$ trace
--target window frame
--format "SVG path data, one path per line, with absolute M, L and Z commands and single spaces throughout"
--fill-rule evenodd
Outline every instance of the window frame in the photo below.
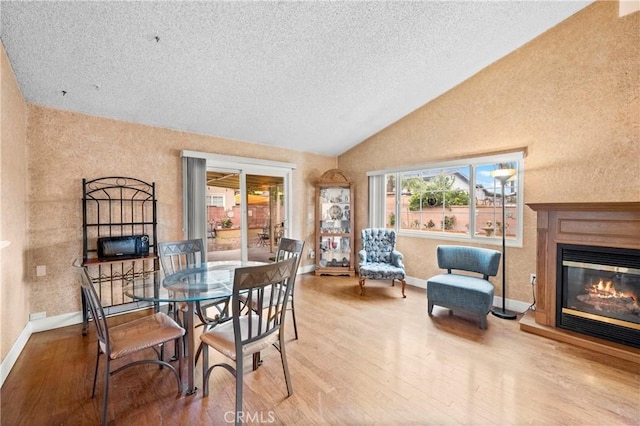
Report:
M 502 245 L 502 239 L 495 236 L 476 235 L 476 217 L 477 195 L 475 190 L 478 179 L 475 168 L 489 164 L 510 163 L 517 163 L 517 168 L 514 190 L 516 191 L 517 203 L 516 209 L 517 215 L 516 237 L 506 237 L 506 245 L 513 247 L 522 247 L 523 243 L 524 193 L 524 167 L 525 149 L 510 152 L 473 157 L 468 157 L 446 161 L 429 163 L 372 171 L 367 173 L 369 180 L 369 218 L 368 227 L 388 227 L 386 220 L 389 213 L 393 212 L 396 218 L 401 218 L 402 180 L 402 175 L 408 173 L 416 173 L 431 172 L 446 169 L 465 167 L 469 167 L 469 219 L 469 232 L 462 234 L 405 229 L 401 227 L 401 221 L 397 219 L 391 228 L 400 236 L 434 239 L 461 242 L 472 242 L 487 245 Z M 395 207 L 393 211 L 386 211 L 386 187 L 388 175 L 395 175 Z M 501 189 L 498 182 L 496 188 Z
M 206 203 L 207 206 L 220 207 L 222 207 L 226 209 L 225 196 L 218 193 L 213 193 L 211 194 L 207 194 L 206 197 L 207 198 Z M 222 202 L 218 204 L 214 202 L 214 199 L 218 199 Z

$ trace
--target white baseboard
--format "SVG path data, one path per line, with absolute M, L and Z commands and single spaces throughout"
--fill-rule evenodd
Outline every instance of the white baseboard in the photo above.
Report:
M 35 320 L 30 321 L 32 329 L 32 333 L 50 330 L 68 326 L 82 323 L 82 313 L 79 311 L 74 313 L 69 313 L 41 319 Z
M 531 305 L 531 303 L 515 300 L 507 298 L 505 301 L 505 307 L 506 309 L 519 314 L 524 313 L 528 310 Z M 494 295 L 493 306 L 502 308 L 502 298 Z
M 74 325 L 82 322 L 82 315 L 79 311 L 75 313 L 71 313 L 35 320 L 29 321 L 16 340 L 9 352 L 0 365 L 0 388 L 3 384 L 15 364 L 19 356 L 25 347 L 30 337 L 34 333 Z
M 427 280 L 419 279 L 414 277 L 406 276 L 405 281 L 410 285 L 420 288 L 427 290 L 426 289 Z
M 532 303 L 507 298 L 505 301 L 505 305 L 506 309 L 516 312 L 524 312 L 528 310 L 531 304 Z M 427 280 L 407 276 L 406 279 L 407 284 L 426 290 L 427 284 Z M 493 302 L 493 306 L 502 307 L 502 298 L 498 296 L 494 296 Z
M 297 275 L 302 274 L 313 272 L 315 271 L 315 265 L 311 264 L 313 265 L 307 265 L 299 267 Z
M 32 333 L 31 323 L 27 323 L 27 324 L 16 340 L 16 341 L 10 350 L 2 361 L 0 365 L 0 388 L 3 385 L 5 380 L 8 376 L 13 366 L 17 360 L 22 351 L 26 345 Z

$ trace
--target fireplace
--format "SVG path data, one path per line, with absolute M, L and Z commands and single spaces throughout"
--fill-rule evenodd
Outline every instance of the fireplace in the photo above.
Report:
M 635 347 L 640 348 L 640 250 L 635 250 L 605 247 L 559 244 L 557 249 L 556 322 L 557 327 Z
M 546 203 L 526 204 L 537 213 L 536 238 L 536 300 L 535 311 L 523 316 L 519 325 L 522 330 L 635 362 L 640 364 L 640 315 L 638 311 L 640 242 L 640 202 L 603 202 L 599 203 Z

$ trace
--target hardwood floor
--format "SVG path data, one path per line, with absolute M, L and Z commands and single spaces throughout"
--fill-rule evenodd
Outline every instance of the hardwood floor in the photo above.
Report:
M 264 363 L 257 371 L 244 374 L 244 409 L 250 423 L 359 425 L 364 424 L 489 424 L 512 425 L 529 424 L 634 425 L 640 424 L 640 365 L 520 331 L 517 322 L 488 317 L 488 330 L 480 330 L 473 321 L 450 315 L 437 306 L 431 319 L 426 313 L 425 291 L 408 285 L 406 300 L 401 297 L 400 287 L 391 287 L 388 282 L 367 281 L 364 297 L 359 295 L 357 277 L 316 277 L 310 274 L 299 276 L 296 289 L 296 309 L 300 339 L 286 344 L 294 392 L 288 399 L 278 352 L 272 349 L 262 353 Z M 95 329 L 83 338 L 80 325 L 34 334 L 1 389 L 1 425 L 99 425 L 102 400 L 101 376 L 96 399 L 90 398 L 95 358 Z M 130 368 L 112 377 L 109 410 L 110 424 L 117 425 L 219 425 L 231 420 L 234 407 L 234 378 L 222 368 L 212 374 L 208 399 L 200 391 L 191 397 L 176 393 L 175 376 L 152 365 Z M 289 316 L 286 333 L 292 339 L 293 333 Z M 201 388 L 201 372 L 198 367 L 196 381 Z M 212 353 L 212 363 L 223 357 Z

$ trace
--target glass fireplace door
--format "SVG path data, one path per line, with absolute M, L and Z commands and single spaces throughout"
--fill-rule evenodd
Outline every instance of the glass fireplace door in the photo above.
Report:
M 560 245 L 559 250 L 558 317 L 558 326 L 634 346 L 640 346 L 640 257 L 637 250 L 631 250 L 585 246 L 574 246 Z

